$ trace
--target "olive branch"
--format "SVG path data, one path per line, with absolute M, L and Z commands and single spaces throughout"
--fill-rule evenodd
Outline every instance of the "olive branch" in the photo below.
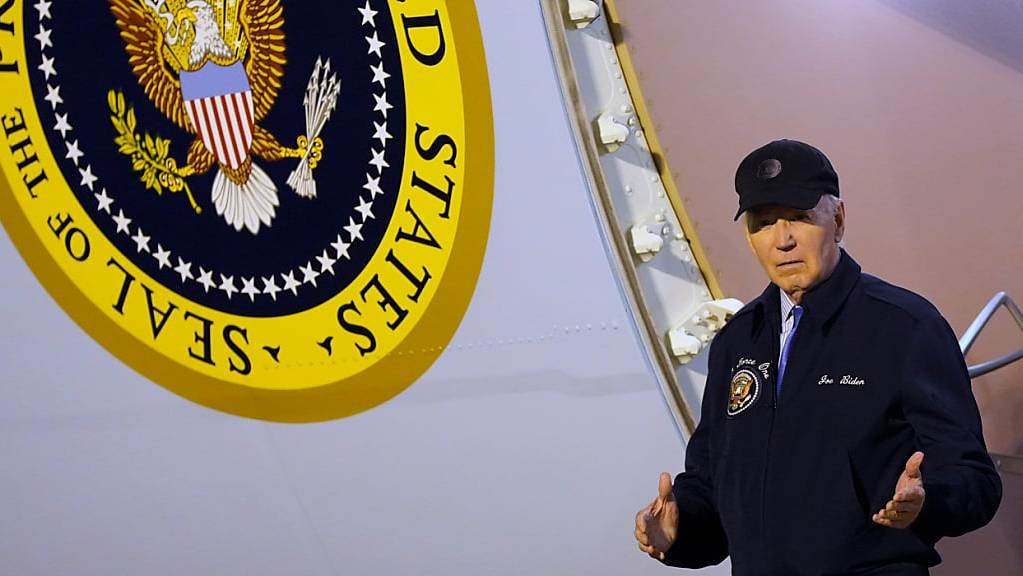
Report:
M 161 195 L 165 189 L 172 193 L 184 191 L 193 210 L 198 214 L 203 211 L 195 200 L 185 178 L 191 174 L 190 167 L 178 168 L 175 158 L 169 156 L 170 139 L 154 137 L 147 133 L 141 135 L 136 132 L 136 119 L 133 107 L 126 108 L 124 96 L 121 91 L 109 90 L 108 95 L 108 104 L 112 113 L 111 120 L 118 134 L 115 140 L 119 152 L 131 158 L 133 171 L 142 173 L 141 180 L 147 188 Z

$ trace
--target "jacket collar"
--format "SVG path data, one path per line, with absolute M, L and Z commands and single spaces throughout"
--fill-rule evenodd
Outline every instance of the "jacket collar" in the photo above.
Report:
M 801 323 L 811 318 L 817 325 L 823 327 L 832 319 L 860 279 L 862 269 L 845 250 L 841 249 L 840 260 L 829 277 L 804 295 L 800 304 L 804 309 L 804 315 Z M 771 282 L 765 289 L 751 304 L 755 310 L 754 318 L 755 330 L 765 321 L 776 327 L 780 327 L 780 288 Z

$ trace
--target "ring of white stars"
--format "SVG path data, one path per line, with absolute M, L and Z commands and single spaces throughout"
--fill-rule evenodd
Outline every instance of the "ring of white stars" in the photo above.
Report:
M 220 291 L 229 300 L 239 292 L 251 300 L 268 297 L 275 301 L 279 293 L 289 293 L 296 297 L 301 287 L 307 284 L 316 287 L 318 278 L 325 273 L 335 276 L 334 268 L 341 259 L 350 260 L 349 250 L 356 241 L 364 240 L 361 230 L 368 220 L 376 218 L 372 211 L 374 199 L 385 193 L 379 184 L 384 171 L 390 165 L 385 158 L 388 142 L 393 137 L 388 131 L 388 111 L 394 107 L 388 102 L 386 84 L 391 75 L 384 70 L 382 50 L 387 44 L 379 40 L 375 19 L 378 14 L 370 0 L 357 9 L 361 17 L 361 26 L 372 33 L 364 37 L 368 48 L 367 55 L 373 55 L 375 60 L 369 67 L 374 105 L 373 111 L 381 121 L 373 120 L 374 132 L 372 139 L 380 143 L 371 147 L 364 183 L 358 196 L 359 204 L 354 208 L 358 218 L 350 216 L 333 242 L 318 255 L 296 269 L 269 276 L 245 277 L 223 274 L 188 261 L 157 242 L 155 248 L 151 246 L 152 238 L 120 208 L 114 206 L 116 201 L 100 183 L 73 133 L 74 127 L 68 114 L 60 110 L 63 100 L 55 58 L 46 52 L 53 47 L 52 27 L 47 27 L 52 18 L 52 0 L 38 0 L 33 6 L 38 15 L 39 23 L 38 33 L 32 36 L 40 45 L 41 64 L 36 68 L 44 74 L 47 95 L 42 98 L 50 104 L 55 122 L 53 129 L 60 134 L 66 149 L 65 158 L 73 162 L 79 173 L 81 187 L 92 193 L 97 203 L 97 210 L 108 215 L 116 226 L 115 235 L 124 234 L 133 243 L 138 254 L 146 253 L 152 257 L 160 270 L 166 268 L 175 272 L 183 285 L 193 281 L 202 286 L 205 292 Z

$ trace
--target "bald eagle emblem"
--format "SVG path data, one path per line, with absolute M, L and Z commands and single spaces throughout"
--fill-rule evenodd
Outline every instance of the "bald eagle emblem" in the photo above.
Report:
M 727 411 L 728 416 L 735 416 L 750 407 L 757 399 L 760 393 L 760 382 L 757 376 L 753 371 L 747 369 L 743 369 L 736 372 L 731 380 L 729 401 Z
M 169 153 L 169 140 L 138 131 L 134 110 L 119 91 L 111 90 L 107 96 L 119 151 L 130 158 L 145 187 L 156 192 L 183 192 L 195 213 L 203 211 L 188 183 L 189 178 L 217 169 L 209 196 L 217 214 L 233 229 L 258 234 L 262 226 L 271 227 L 279 204 L 277 186 L 256 161 L 299 160 L 286 182 L 299 197 L 316 198 L 316 183 L 312 173 L 323 156 L 323 143 L 319 135 L 337 104 L 341 83 L 328 61 L 317 58 L 305 94 L 305 133 L 297 136 L 295 148 L 285 146 L 259 124 L 272 109 L 283 79 L 285 56 L 284 12 L 280 0 L 109 0 L 132 71 L 147 97 L 157 109 L 180 129 L 195 136 L 181 165 Z

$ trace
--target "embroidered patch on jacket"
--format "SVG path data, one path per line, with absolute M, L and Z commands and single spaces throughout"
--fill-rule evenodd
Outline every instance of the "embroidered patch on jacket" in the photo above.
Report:
M 761 387 L 759 378 L 755 372 L 747 369 L 743 369 L 736 372 L 733 376 L 730 387 L 730 395 L 727 413 L 730 416 L 735 416 L 748 408 L 755 403 L 759 396 Z
M 865 385 L 865 381 L 862 378 L 852 375 L 845 374 L 847 375 L 843 375 L 839 382 L 840 385 L 853 386 L 861 386 Z
M 844 374 L 837 383 L 843 386 L 865 386 L 865 381 L 864 379 L 854 375 Z M 823 374 L 818 381 L 818 386 L 833 385 L 835 384 L 835 379 L 827 374 Z

